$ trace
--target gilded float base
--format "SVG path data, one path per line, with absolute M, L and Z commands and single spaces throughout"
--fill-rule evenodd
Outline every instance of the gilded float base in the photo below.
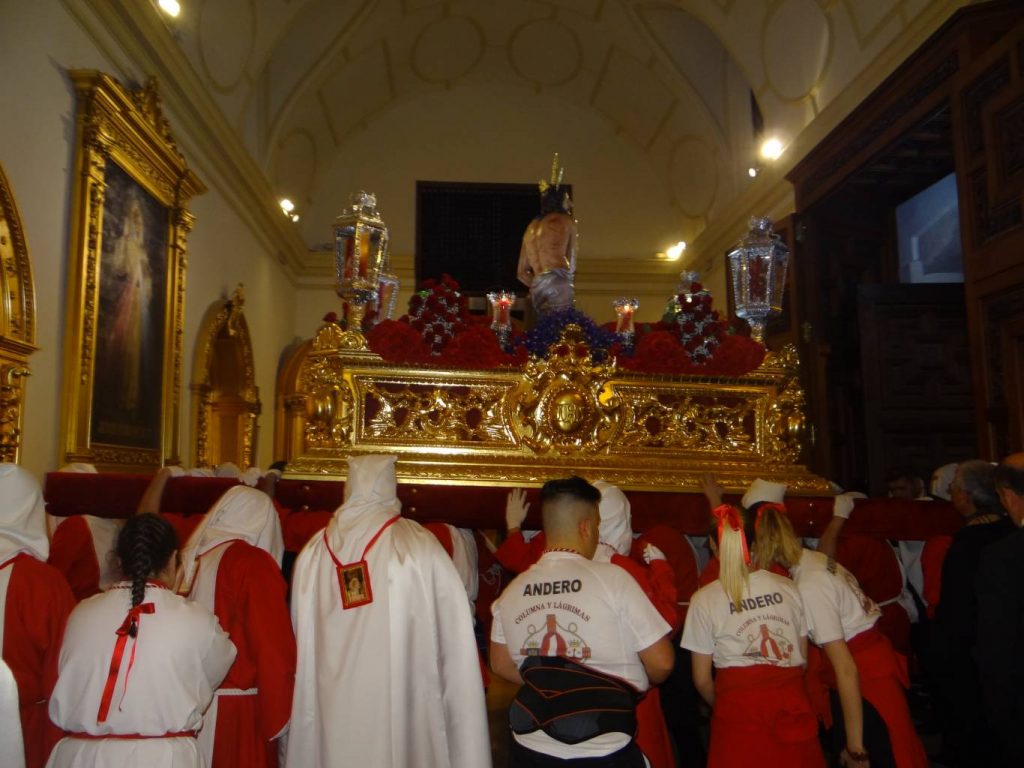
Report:
M 430 484 L 523 486 L 575 473 L 592 480 L 602 479 L 628 489 L 676 492 L 700 492 L 702 474 L 711 472 L 727 490 L 743 490 L 757 477 L 785 483 L 793 494 L 830 495 L 830 484 L 799 463 L 804 447 L 803 393 L 798 380 L 799 363 L 793 346 L 767 355 L 761 367 L 742 377 L 653 376 L 620 370 L 613 363 L 594 364 L 579 329 L 571 325 L 546 359 L 532 359 L 523 369 L 466 370 L 403 366 L 386 363 L 328 323 L 304 352 L 294 393 L 287 393 L 293 428 L 302 432 L 301 448 L 288 458 L 288 476 L 344 479 L 349 455 L 396 453 L 400 481 Z

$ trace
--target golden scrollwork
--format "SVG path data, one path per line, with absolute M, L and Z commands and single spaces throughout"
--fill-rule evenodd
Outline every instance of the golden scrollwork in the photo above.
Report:
M 624 396 L 629 405 L 628 423 L 620 438 L 620 445 L 669 450 L 700 451 L 716 451 L 752 455 L 756 448 L 756 413 L 758 401 L 729 395 L 711 395 L 702 388 L 695 391 L 682 391 L 673 394 L 653 392 L 639 386 L 636 390 L 624 388 Z
M 479 444 L 508 444 L 510 433 L 502 417 L 503 400 L 508 391 L 508 386 L 450 386 L 434 384 L 394 383 L 383 380 L 367 380 L 360 377 L 357 387 L 365 400 L 368 413 L 362 435 L 367 441 L 376 440 L 386 441 L 399 439 L 430 444 L 462 443 Z
M 26 378 L 31 374 L 27 359 L 35 350 L 35 305 L 33 280 L 26 239 L 11 188 L 0 166 L 0 462 L 17 462 L 20 454 Z
M 63 461 L 87 461 L 102 468 L 143 469 L 178 461 L 179 425 L 187 236 L 195 220 L 186 207 L 191 198 L 206 191 L 204 186 L 189 168 L 172 137 L 167 119 L 163 115 L 155 79 L 138 89 L 130 90 L 108 75 L 92 70 L 73 70 L 68 72 L 77 96 L 75 169 L 71 221 L 65 343 L 65 371 L 76 373 L 65 377 L 62 422 Z M 153 397 L 154 386 L 124 399 L 124 418 L 99 427 L 94 417 L 97 348 L 104 306 L 101 302 L 101 286 L 105 273 L 104 230 L 121 234 L 123 223 L 108 215 L 113 190 L 127 189 L 138 198 L 154 200 L 166 222 L 166 253 L 146 253 L 164 264 L 165 271 L 154 284 L 162 287 L 164 299 L 144 308 L 163 307 L 163 317 L 152 317 L 160 343 L 147 348 L 160 348 L 158 407 L 145 410 L 147 414 L 159 414 L 149 422 L 137 416 L 145 408 L 137 403 L 140 398 Z
M 305 445 L 314 450 L 345 450 L 352 445 L 354 430 L 354 421 L 353 417 L 355 401 L 350 382 L 346 377 L 344 364 L 338 357 L 321 354 L 310 357 L 310 366 L 302 371 L 302 383 L 307 393 L 306 404 Z
M 739 377 L 651 376 L 618 370 L 613 362 L 595 365 L 578 329 L 570 328 L 545 359 L 532 359 L 523 369 L 463 370 L 393 365 L 370 353 L 340 350 L 341 329 L 327 323 L 307 347 L 300 348 L 287 367 L 300 370 L 293 390 L 282 403 L 288 419 L 303 419 L 302 444 L 289 443 L 289 472 L 298 476 L 344 476 L 348 455 L 386 452 L 399 454 L 398 477 L 411 482 L 475 484 L 535 484 L 573 473 L 635 489 L 699 491 L 701 474 L 712 470 L 729 490 L 744 488 L 757 477 L 785 482 L 793 493 L 829 493 L 828 483 L 797 463 L 802 445 L 802 395 L 795 349 L 769 357 L 761 368 Z

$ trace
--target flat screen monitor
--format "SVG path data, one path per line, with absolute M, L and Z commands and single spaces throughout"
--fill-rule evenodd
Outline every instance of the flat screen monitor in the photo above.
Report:
M 900 281 L 904 283 L 942 283 L 963 282 L 963 268 L 956 180 L 952 173 L 905 201 L 896 208 L 896 222 Z

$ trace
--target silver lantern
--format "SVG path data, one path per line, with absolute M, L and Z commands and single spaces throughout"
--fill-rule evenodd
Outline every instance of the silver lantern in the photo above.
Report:
M 350 207 L 336 218 L 334 223 L 336 276 L 336 291 L 344 302 L 347 326 L 350 331 L 361 332 L 363 319 L 367 306 L 376 302 L 379 297 L 381 272 L 386 263 L 388 251 L 388 230 L 377 211 L 375 195 L 362 191 L 352 195 Z
M 736 315 L 748 322 L 751 328 L 751 337 L 763 345 L 765 328 L 768 318 L 781 312 L 789 257 L 789 252 L 778 235 L 772 231 L 772 220 L 767 217 L 750 219 L 750 229 L 737 248 L 729 252 L 727 256 L 731 270 L 731 288 Z

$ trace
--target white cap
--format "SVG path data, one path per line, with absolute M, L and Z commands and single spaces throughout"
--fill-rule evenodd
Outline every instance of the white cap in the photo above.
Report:
M 751 485 L 742 498 L 741 503 L 746 510 L 756 503 L 760 502 L 783 503 L 784 498 L 787 487 L 785 484 L 773 482 L 757 478 Z
M 930 494 L 935 497 L 950 501 L 951 497 L 949 493 L 949 488 L 955 476 L 958 467 L 958 463 L 948 463 L 937 468 L 932 474 L 930 488 Z

